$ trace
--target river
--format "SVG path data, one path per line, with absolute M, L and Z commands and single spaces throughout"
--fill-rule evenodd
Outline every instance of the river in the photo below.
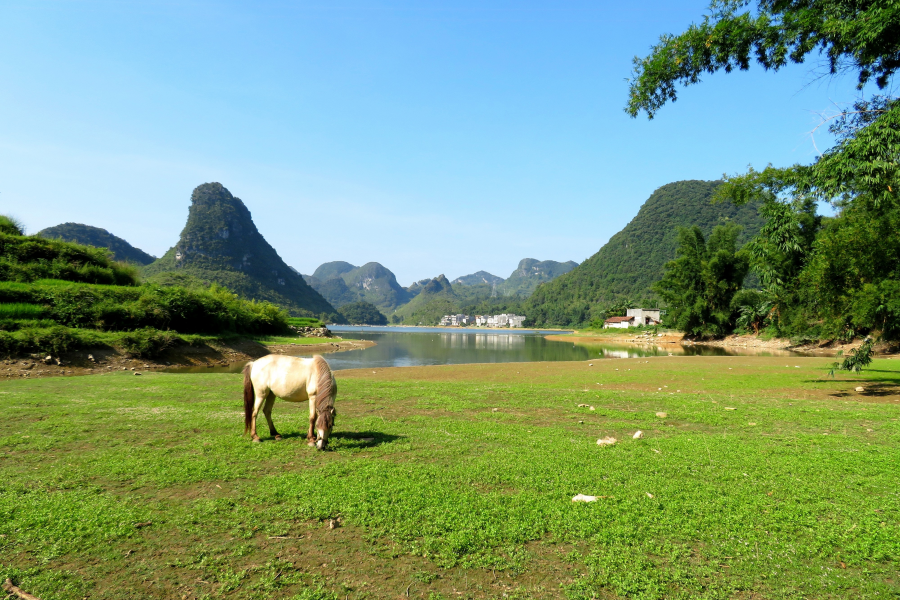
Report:
M 726 348 L 697 345 L 629 343 L 616 342 L 590 343 L 548 340 L 543 335 L 566 333 L 555 330 L 523 330 L 511 329 L 350 326 L 333 325 L 328 328 L 337 336 L 343 338 L 375 341 L 376 345 L 365 349 L 328 353 L 326 359 L 333 370 L 456 364 L 555 361 L 581 361 L 591 359 L 602 359 L 678 355 L 717 356 L 748 355 L 766 356 L 786 353 L 782 351 L 773 352 L 744 348 Z M 240 372 L 246 362 L 239 362 L 224 366 L 168 367 L 165 372 L 195 372 L 199 373 Z M 299 356 L 311 356 L 297 345 L 293 354 Z
M 566 341 L 552 341 L 544 338 L 545 334 L 562 332 L 552 331 L 504 329 L 457 329 L 414 327 L 380 327 L 330 326 L 335 335 L 351 339 L 373 340 L 377 345 L 367 349 L 342 352 L 327 355 L 327 359 L 333 370 L 357 368 L 374 368 L 450 364 L 518 362 L 557 361 L 580 361 L 595 358 L 621 358 L 676 355 L 709 355 L 723 356 L 741 354 L 765 355 L 765 352 L 739 351 L 718 347 L 694 346 L 682 346 L 678 344 L 644 345 L 628 343 L 578 344 Z

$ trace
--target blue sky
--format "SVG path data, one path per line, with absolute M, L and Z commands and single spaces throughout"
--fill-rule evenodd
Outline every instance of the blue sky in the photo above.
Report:
M 506 278 L 522 258 L 584 261 L 629 221 L 656 187 L 681 179 L 709 179 L 755 167 L 809 162 L 830 143 L 818 115 L 854 98 L 853 79 L 818 78 L 816 64 L 794 66 L 776 74 L 761 71 L 715 75 L 681 92 L 679 101 L 662 109 L 653 121 L 624 114 L 632 56 L 645 55 L 661 33 L 678 33 L 705 14 L 704 1 L 599 2 L 318 0 L 314 2 L 94 1 L 5 0 L 0 7 L 0 209 L 21 219 L 30 233 L 68 220 L 103 227 L 157 256 L 177 242 L 194 186 L 217 180 L 246 202 L 259 229 L 289 264 L 307 274 L 325 261 L 379 262 L 395 272 L 403 285 L 442 273 L 452 278 L 482 269 Z

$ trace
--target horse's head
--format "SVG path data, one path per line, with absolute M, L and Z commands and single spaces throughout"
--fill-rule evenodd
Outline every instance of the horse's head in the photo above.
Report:
M 320 450 L 324 449 L 331 434 L 334 424 L 336 413 L 334 406 L 329 406 L 320 411 L 316 423 L 317 439 L 316 444 L 316 448 Z

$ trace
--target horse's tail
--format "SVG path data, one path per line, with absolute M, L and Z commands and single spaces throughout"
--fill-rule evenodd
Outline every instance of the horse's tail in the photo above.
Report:
M 250 429 L 255 401 L 255 393 L 250 374 L 254 363 L 251 361 L 245 365 L 242 371 L 243 375 L 243 396 L 244 404 L 245 426 L 245 433 L 247 433 Z
M 321 424 L 321 428 L 329 430 L 333 427 L 335 411 L 334 408 L 334 401 L 337 391 L 337 386 L 330 368 L 326 361 L 321 356 L 317 355 L 313 357 L 316 370 L 316 383 L 317 387 L 316 396 L 316 410 L 319 416 L 318 423 Z

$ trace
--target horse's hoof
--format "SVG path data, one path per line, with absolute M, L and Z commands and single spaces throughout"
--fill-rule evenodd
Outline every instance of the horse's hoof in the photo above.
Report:
M 314 441 L 308 441 L 307 444 L 307 446 L 311 447 L 315 447 L 316 446 L 316 442 Z
M 251 441 L 255 443 L 257 443 L 261 442 L 260 438 L 256 436 L 254 436 Z
M 282 440 L 282 436 L 278 435 L 275 435 L 274 438 L 275 441 L 279 441 Z

